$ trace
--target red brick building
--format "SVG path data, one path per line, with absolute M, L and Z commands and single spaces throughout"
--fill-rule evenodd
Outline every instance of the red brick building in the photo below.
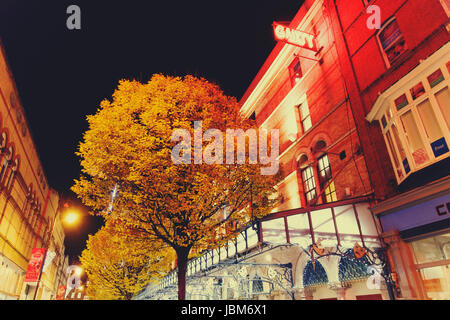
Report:
M 283 27 L 274 26 L 274 36 L 281 39 L 259 72 L 241 100 L 243 116 L 255 119 L 259 127 L 269 130 L 279 128 L 280 144 L 280 169 L 284 178 L 277 187 L 280 202 L 273 214 L 262 221 L 262 242 L 278 242 L 276 218 L 285 220 L 286 242 L 304 247 L 319 244 L 331 252 L 337 248 L 342 251 L 353 250 L 355 243 L 373 251 L 381 246 L 375 221 L 368 210 L 376 191 L 368 170 L 369 162 L 364 152 L 365 142 L 357 124 L 358 118 L 353 103 L 344 65 L 340 57 L 343 44 L 342 37 L 336 28 L 337 18 L 334 2 L 325 0 L 305 1 L 305 2 L 291 22 Z M 319 254 L 314 257 L 303 256 L 296 265 L 297 273 L 293 284 L 298 291 L 297 297 L 309 299 L 389 299 L 386 286 L 373 291 L 366 284 L 367 277 L 362 276 L 356 281 L 350 281 L 346 278 L 343 263 L 347 256 L 335 261 L 328 256 Z M 323 266 L 324 275 L 309 275 L 308 264 L 315 259 Z M 302 226 L 300 220 L 296 220 L 291 216 L 294 212 L 304 216 L 309 227 Z M 308 46 L 302 37 L 313 36 L 314 46 Z M 279 230 L 281 239 L 285 235 L 284 230 Z M 368 126 L 362 114 L 363 126 Z M 312 286 L 309 279 L 314 279 Z
M 380 29 L 367 29 L 367 1 L 353 0 L 335 1 L 334 19 L 339 55 L 349 90 L 349 94 L 375 194 L 374 205 L 372 211 L 381 222 L 383 240 L 388 244 L 392 266 L 397 275 L 399 288 L 397 298 L 418 299 L 450 299 L 450 275 L 448 271 L 450 262 L 450 216 L 448 212 L 450 182 L 449 135 L 450 113 L 450 59 L 449 32 L 450 0 L 370 1 L 369 5 L 376 5 L 380 10 Z
M 298 208 L 312 208 L 318 205 L 338 206 L 343 201 L 355 201 L 367 196 L 381 236 L 386 247 L 395 282 L 391 289 L 391 298 L 422 299 L 450 299 L 450 276 L 447 271 L 450 260 L 449 211 L 449 125 L 450 121 L 449 60 L 449 0 L 374 0 L 307 0 L 286 29 L 275 30 L 275 36 L 284 40 L 279 42 L 241 100 L 243 116 L 254 118 L 261 128 L 280 130 L 280 165 L 284 178 L 278 187 L 281 200 L 276 215 Z M 314 36 L 315 50 L 304 48 L 305 41 L 294 41 L 297 30 Z M 363 229 L 371 223 L 357 217 L 359 227 Z M 338 240 L 342 230 L 335 230 Z M 379 25 L 374 27 L 372 21 L 378 21 Z M 316 293 L 311 298 L 321 298 Z

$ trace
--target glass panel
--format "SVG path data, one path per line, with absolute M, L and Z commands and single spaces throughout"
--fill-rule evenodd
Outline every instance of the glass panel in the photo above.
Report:
M 235 245 L 233 241 L 229 241 L 228 244 L 228 257 L 230 258 L 234 257 L 236 252 Z
M 420 82 L 412 88 L 410 89 L 411 95 L 414 101 L 416 99 L 425 93 L 425 89 L 422 83 L 423 82 Z
M 391 152 L 396 169 L 399 168 L 400 164 L 400 163 L 398 159 L 396 151 L 393 144 L 390 132 L 391 131 L 387 131 L 386 135 L 386 139 L 388 143 L 388 146 Z M 401 171 L 397 173 L 399 173 L 402 171 L 400 170 Z
M 309 116 L 302 121 L 304 132 L 305 132 L 311 128 L 312 126 L 312 124 L 310 116 Z
M 322 240 L 321 244 L 325 247 L 333 247 L 337 245 L 337 241 L 336 232 L 332 216 L 331 209 L 326 209 L 322 210 L 311 211 L 311 218 L 315 237 L 315 241 L 318 242 Z
M 361 239 L 356 219 L 352 206 L 342 206 L 334 208 L 337 226 L 342 245 L 346 247 L 353 247 L 355 242 L 361 242 Z
M 429 140 L 433 142 L 442 137 L 443 135 L 438 123 L 430 101 L 426 99 L 417 106 L 417 109 L 425 129 L 427 135 Z
M 248 247 L 251 248 L 257 246 L 258 242 L 258 237 L 257 232 L 250 227 L 250 228 L 247 229 L 247 235 Z
M 290 242 L 294 244 L 298 244 L 305 248 L 312 243 L 310 232 L 308 217 L 306 213 L 304 214 L 300 214 L 287 217 L 289 234 L 290 238 Z
M 449 129 L 450 129 L 450 91 L 448 87 L 445 87 L 445 88 L 436 93 L 435 96 L 440 108 L 440 109 Z
M 220 250 L 220 257 L 221 261 L 225 260 L 227 257 L 226 247 L 221 247 Z
M 417 165 L 422 165 L 430 159 L 427 154 L 416 123 L 415 122 L 412 112 L 408 111 L 403 116 L 402 114 L 401 119 L 406 138 L 408 140 L 412 155 L 414 160 Z
M 283 243 L 283 244 L 287 242 L 286 240 L 286 236 L 284 220 L 283 218 L 278 218 L 280 219 L 276 219 L 262 222 L 263 241 L 266 242 L 274 243 L 278 244 Z
M 386 117 L 384 115 L 381 119 L 381 123 L 383 128 L 385 128 L 387 125 Z
M 400 110 L 407 105 L 408 105 L 408 101 L 406 95 L 407 94 L 403 94 L 403 95 L 396 99 L 394 102 L 397 108 L 397 110 Z
M 309 117 L 309 109 L 307 105 L 305 104 L 301 104 L 299 107 L 299 109 L 301 117 L 302 120 L 306 118 L 308 115 Z
M 443 266 L 438 266 L 429 268 L 425 268 L 420 270 L 420 274 L 422 278 L 424 289 L 426 293 L 428 299 L 433 300 L 450 300 L 450 265 L 445 265 Z
M 243 234 L 239 234 L 239 236 L 237 238 L 237 248 L 239 253 L 241 253 L 245 251 L 246 249 L 246 245 L 245 238 L 241 235 Z
M 450 252 L 448 246 L 450 243 L 450 232 L 445 234 L 411 242 L 411 245 L 413 249 L 417 264 L 440 261 L 443 260 L 450 259 Z
M 391 45 L 401 36 L 401 32 L 399 28 L 396 20 L 393 20 L 387 25 L 379 35 L 379 38 L 383 49 L 385 49 Z
M 337 196 L 334 181 L 332 181 L 326 189 L 325 191 L 325 195 L 326 201 L 327 203 L 337 201 Z
M 373 248 L 378 247 L 381 245 L 379 241 L 378 232 L 375 223 L 374 218 L 367 204 L 361 203 L 355 205 L 360 223 L 361 227 L 362 234 L 363 234 L 366 246 Z
M 427 79 L 429 83 L 431 88 L 432 88 L 444 80 L 444 77 L 442 73 L 441 69 L 438 69 L 429 76 L 428 77 Z

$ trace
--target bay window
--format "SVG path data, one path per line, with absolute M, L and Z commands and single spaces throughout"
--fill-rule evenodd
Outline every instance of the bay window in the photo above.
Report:
M 374 107 L 367 117 L 368 120 L 375 119 L 379 121 L 388 151 L 399 184 L 412 173 L 449 157 L 450 127 L 450 52 L 446 49 L 447 45 L 432 56 L 427 61 L 422 63 L 387 91 L 380 95 Z

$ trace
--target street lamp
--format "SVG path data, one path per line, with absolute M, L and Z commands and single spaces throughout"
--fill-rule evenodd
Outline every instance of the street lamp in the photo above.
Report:
M 62 213 L 63 209 L 69 207 L 66 203 L 62 204 L 63 202 L 62 198 L 63 197 L 59 196 L 58 206 L 57 211 L 53 220 L 52 227 L 49 236 L 48 236 L 44 246 L 45 249 L 43 261 L 40 269 L 39 276 L 37 281 L 36 288 L 34 293 L 33 300 L 36 300 L 37 294 L 41 280 L 43 269 L 52 237 L 57 219 Z M 64 215 L 63 221 L 69 225 L 73 225 L 79 220 L 80 216 L 76 211 L 71 210 Z

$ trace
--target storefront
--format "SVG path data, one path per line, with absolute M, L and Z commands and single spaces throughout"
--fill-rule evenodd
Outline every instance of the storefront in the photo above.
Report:
M 379 217 L 383 230 L 383 237 L 389 245 L 393 264 L 398 275 L 402 298 L 444 300 L 450 300 L 450 194 L 449 190 L 450 178 L 447 177 L 385 201 L 372 208 L 373 213 Z

